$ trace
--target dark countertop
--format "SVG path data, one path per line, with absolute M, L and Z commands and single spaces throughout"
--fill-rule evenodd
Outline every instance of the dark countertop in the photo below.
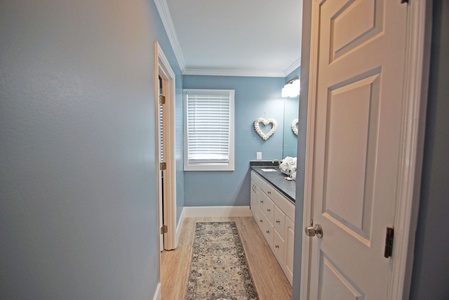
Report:
M 289 181 L 284 178 L 289 177 L 281 172 L 280 171 L 277 166 L 277 162 L 273 163 L 270 161 L 264 165 L 259 162 L 254 165 L 253 162 L 250 162 L 250 168 L 263 178 L 273 185 L 279 192 L 285 196 L 294 203 L 295 203 L 296 180 Z M 264 169 L 267 168 L 272 168 L 276 170 L 276 172 L 264 172 L 260 169 Z

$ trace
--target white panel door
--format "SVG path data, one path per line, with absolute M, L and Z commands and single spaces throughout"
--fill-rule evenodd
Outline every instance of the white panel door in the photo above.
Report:
M 405 40 L 406 6 L 399 0 L 330 0 L 316 2 L 312 23 L 318 38 L 316 88 L 315 108 L 313 137 L 312 166 L 312 222 L 323 227 L 323 238 L 311 237 L 309 299 L 386 299 L 392 272 L 392 259 L 384 257 L 386 227 L 393 227 L 397 192 L 398 164 L 400 147 Z

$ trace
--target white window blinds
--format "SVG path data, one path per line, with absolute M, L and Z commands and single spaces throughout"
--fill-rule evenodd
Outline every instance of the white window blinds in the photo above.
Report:
M 232 90 L 185 90 L 185 106 L 186 116 L 185 131 L 186 135 L 185 164 L 185 170 L 234 170 L 234 91 Z

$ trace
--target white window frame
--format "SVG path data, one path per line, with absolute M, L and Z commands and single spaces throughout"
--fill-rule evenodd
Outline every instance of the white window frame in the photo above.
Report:
M 234 106 L 235 90 L 196 89 L 184 89 L 184 154 L 184 171 L 234 171 L 235 166 L 234 165 L 235 157 L 234 144 L 235 128 L 234 124 L 235 120 L 234 116 L 235 114 L 235 104 Z M 194 162 L 189 160 L 188 153 L 188 121 L 187 117 L 188 115 L 187 98 L 189 94 L 200 95 L 209 95 L 213 96 L 222 95 L 229 97 L 229 117 L 230 123 L 229 132 L 230 130 L 229 139 L 229 158 L 227 162 L 214 162 L 197 160 Z

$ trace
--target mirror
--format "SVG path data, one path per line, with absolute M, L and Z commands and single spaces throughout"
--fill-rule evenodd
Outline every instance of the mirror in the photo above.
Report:
M 283 98 L 284 102 L 283 125 L 283 138 L 282 159 L 286 157 L 286 156 L 295 157 L 297 156 L 297 146 L 298 136 L 293 132 L 292 127 L 292 122 L 296 119 L 298 119 L 299 111 L 299 96 L 295 97 L 289 98 Z M 300 67 L 291 72 L 285 79 L 286 83 L 287 82 L 295 77 L 300 79 Z M 299 131 L 298 125 L 295 126 Z
M 283 127 L 283 149 L 282 154 L 284 159 L 286 156 L 297 157 L 297 143 L 298 139 L 297 135 L 293 133 L 292 126 L 292 122 L 298 118 L 299 106 L 299 96 L 292 98 L 284 98 L 284 104 Z

